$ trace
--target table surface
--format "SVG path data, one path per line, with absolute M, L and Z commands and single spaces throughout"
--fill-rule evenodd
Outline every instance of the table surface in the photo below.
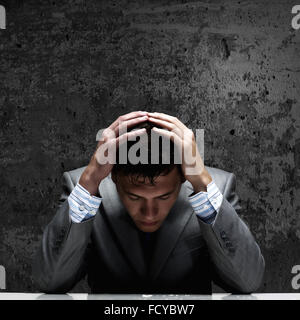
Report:
M 201 295 L 163 295 L 129 294 L 95 294 L 79 293 L 57 294 L 29 293 L 20 293 L 4 292 L 0 292 L 0 300 L 300 300 L 300 293 L 267 293 L 259 294 L 239 295 L 223 294 Z

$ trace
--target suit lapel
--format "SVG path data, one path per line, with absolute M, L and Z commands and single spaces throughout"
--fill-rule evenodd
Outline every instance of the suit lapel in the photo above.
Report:
M 141 245 L 139 237 L 138 232 L 131 218 L 127 212 L 120 199 L 115 185 L 110 176 L 102 181 L 99 187 L 99 192 L 103 199 L 102 204 L 105 210 L 107 217 L 123 251 L 124 254 L 132 267 L 140 276 L 144 276 L 146 273 L 146 267 L 144 259 Z
M 154 251 L 153 256 L 150 267 L 150 276 L 152 280 L 156 279 L 161 271 L 167 260 L 172 250 L 175 246 L 179 237 L 184 229 L 185 226 L 189 220 L 193 211 L 191 206 L 187 198 L 191 191 L 187 189 L 186 185 L 183 183 L 178 197 L 175 203 L 161 227 L 158 232 L 157 239 L 157 244 Z
M 105 210 L 107 217 L 123 251 L 133 269 L 141 276 L 145 276 L 147 270 L 138 233 L 133 221 L 127 212 L 120 199 L 115 185 L 110 176 L 102 181 L 99 187 L 99 192 L 103 199 L 102 204 Z M 167 260 L 172 250 L 175 246 L 179 237 L 190 218 L 193 211 L 187 197 L 191 192 L 185 183 L 181 187 L 180 193 L 175 203 L 167 217 L 158 231 L 156 245 L 150 265 L 150 277 L 154 280 L 159 274 Z

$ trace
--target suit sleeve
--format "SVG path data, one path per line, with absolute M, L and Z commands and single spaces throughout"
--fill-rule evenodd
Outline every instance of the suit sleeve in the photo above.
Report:
M 207 192 L 200 192 L 189 196 L 189 200 L 192 207 L 197 216 L 203 221 L 210 224 L 214 222 L 216 216 L 220 209 L 221 203 L 222 205 L 223 196 L 216 185 L 213 180 L 207 185 Z
M 79 223 L 72 221 L 70 213 L 70 208 L 68 200 L 70 194 L 74 188 L 74 184 L 68 172 L 63 173 L 63 191 L 59 201 L 59 205 L 56 213 L 53 219 L 46 227 L 43 234 L 41 243 L 34 258 L 33 265 L 33 277 L 38 287 L 42 292 L 49 293 L 65 293 L 72 289 L 77 282 L 86 274 L 86 259 L 94 217 L 88 219 Z
M 265 263 L 259 247 L 250 231 L 246 225 L 238 215 L 236 210 L 240 208 L 239 204 L 239 199 L 235 191 L 236 179 L 234 174 L 230 174 L 225 188 L 221 205 L 219 210 L 212 224 L 208 224 L 198 218 L 205 241 L 207 244 L 213 266 L 214 281 L 227 291 L 235 292 L 250 293 L 258 290 L 262 282 L 265 267 Z

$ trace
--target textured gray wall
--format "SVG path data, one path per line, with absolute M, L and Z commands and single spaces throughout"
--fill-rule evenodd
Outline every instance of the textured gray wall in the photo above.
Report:
M 7 30 L 0 30 L 0 200 L 1 204 L 0 225 L 0 264 L 5 266 L 7 274 L 7 291 L 36 291 L 31 275 L 31 266 L 33 254 L 40 240 L 44 228 L 54 215 L 61 190 L 60 181 L 62 172 L 87 164 L 95 146 L 95 137 L 98 130 L 108 125 L 118 116 L 133 110 L 161 111 L 177 116 L 191 128 L 205 128 L 205 156 L 206 164 L 234 172 L 237 177 L 237 187 L 244 210 L 241 217 L 247 222 L 261 247 L 267 263 L 266 274 L 262 292 L 291 292 L 292 266 L 300 263 L 300 236 L 299 159 L 300 143 L 299 130 L 300 32 L 291 28 L 291 9 L 295 2 L 287 0 L 224 1 L 103 1 L 63 0 L 57 1 L 14 0 L 1 2 L 7 9 Z

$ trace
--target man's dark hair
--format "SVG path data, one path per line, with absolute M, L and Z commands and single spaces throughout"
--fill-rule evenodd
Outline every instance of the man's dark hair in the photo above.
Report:
M 145 128 L 148 137 L 147 141 L 148 141 L 147 145 L 141 145 L 145 152 L 146 151 L 148 156 L 148 160 L 147 164 L 140 163 L 134 164 L 130 163 L 128 156 L 129 149 L 136 143 L 140 140 L 139 136 L 136 141 L 127 141 L 127 164 L 119 164 L 119 150 L 117 150 L 116 159 L 116 163 L 112 169 L 112 173 L 116 175 L 119 174 L 130 177 L 131 182 L 135 184 L 142 181 L 142 183 L 148 180 L 151 184 L 155 185 L 155 180 L 158 176 L 162 175 L 166 175 L 172 171 L 176 167 L 178 168 L 179 174 L 183 177 L 181 166 L 180 164 L 176 164 L 174 160 L 174 155 L 176 151 L 176 147 L 173 142 L 169 140 L 170 146 L 169 150 L 164 150 L 163 137 L 159 137 L 158 162 L 159 163 L 155 164 L 151 163 L 151 129 L 154 127 L 161 128 L 161 127 L 150 122 L 145 122 L 133 127 L 128 130 L 129 131 Z M 166 163 L 165 159 L 169 159 L 168 163 Z

